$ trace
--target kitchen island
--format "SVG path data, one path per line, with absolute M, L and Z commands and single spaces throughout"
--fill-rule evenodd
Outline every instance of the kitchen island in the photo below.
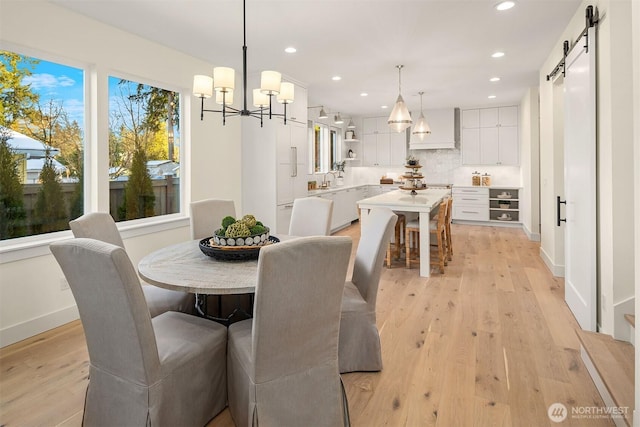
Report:
M 420 257 L 420 276 L 425 277 L 430 277 L 430 257 L 429 253 L 430 241 L 429 221 L 431 212 L 438 207 L 439 203 L 446 197 L 450 195 L 450 190 L 446 189 L 435 189 L 430 188 L 420 191 L 415 195 L 411 195 L 409 191 L 397 190 L 385 193 L 358 201 L 357 204 L 361 212 L 361 220 L 363 224 L 366 223 L 368 214 L 371 209 L 379 207 L 386 207 L 396 212 L 415 212 L 419 214 L 420 226 L 420 246 L 426 253 Z

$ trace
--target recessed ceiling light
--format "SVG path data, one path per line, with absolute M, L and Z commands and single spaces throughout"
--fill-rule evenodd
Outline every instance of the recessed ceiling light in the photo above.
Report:
M 382 109 L 386 109 L 389 107 L 386 105 L 382 105 L 381 107 Z
M 298 50 L 294 47 L 287 47 L 286 49 L 285 47 L 285 52 L 288 53 L 296 53 L 297 51 Z
M 495 99 L 496 97 L 496 95 L 489 95 L 488 98 L 491 99 Z
M 338 81 L 342 79 L 341 77 L 336 75 L 337 76 L 333 76 L 332 79 L 334 81 Z
M 499 11 L 502 11 L 510 9 L 515 6 L 515 2 L 511 1 L 503 1 L 499 3 L 494 7 Z
M 499 58 L 504 56 L 506 54 L 503 52 L 496 52 L 491 55 L 494 58 Z
M 368 95 L 368 93 L 364 92 L 363 92 L 359 95 L 363 97 L 369 96 Z
M 496 82 L 500 81 L 500 78 L 498 77 L 492 77 L 494 78 L 490 78 L 489 81 L 492 82 Z

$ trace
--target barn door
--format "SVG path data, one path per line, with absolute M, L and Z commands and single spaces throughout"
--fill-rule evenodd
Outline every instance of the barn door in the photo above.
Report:
M 596 192 L 596 71 L 595 28 L 591 27 L 585 35 L 576 44 L 566 57 L 564 85 L 564 119 L 565 130 L 564 177 L 566 202 L 565 247 L 565 300 L 582 328 L 589 331 L 596 331 L 597 323 L 597 273 Z

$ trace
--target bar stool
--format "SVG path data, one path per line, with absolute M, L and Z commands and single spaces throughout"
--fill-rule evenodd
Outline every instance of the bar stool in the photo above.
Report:
M 435 234 L 437 243 L 435 250 L 436 260 L 430 260 L 430 265 L 436 266 L 440 267 L 440 271 L 443 275 L 446 262 L 446 258 L 445 254 L 446 250 L 446 227 L 445 220 L 447 213 L 448 200 L 444 200 L 440 203 L 437 217 L 430 221 L 429 225 L 430 233 Z M 420 251 L 420 225 L 419 220 L 413 220 L 406 223 L 405 230 L 406 267 L 410 269 L 412 264 L 419 263 Z
M 452 247 L 451 227 L 452 217 L 452 204 L 453 198 L 449 196 L 448 200 L 446 217 L 445 218 L 446 244 L 447 256 L 449 261 L 451 261 L 453 252 Z
M 395 259 L 400 259 L 402 250 L 402 246 L 401 241 L 405 229 L 406 223 L 406 219 L 405 215 L 397 212 L 393 212 L 398 216 L 395 228 L 394 242 L 389 242 L 387 246 L 387 252 L 385 260 L 387 267 L 391 269 L 392 257 L 392 244 L 393 246 L 393 252 L 395 252 Z

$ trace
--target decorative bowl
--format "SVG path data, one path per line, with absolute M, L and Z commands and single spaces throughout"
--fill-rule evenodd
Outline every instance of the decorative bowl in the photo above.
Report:
M 216 230 L 212 239 L 212 244 L 218 246 L 231 246 L 244 246 L 248 247 L 253 246 L 260 246 L 268 243 L 269 239 L 269 228 L 265 226 L 266 232 L 259 234 L 255 234 L 245 237 L 226 237 L 217 235 L 219 230 Z
M 208 237 L 200 240 L 199 245 L 200 250 L 206 255 L 213 258 L 224 261 L 244 261 L 257 259 L 261 248 L 270 244 L 278 243 L 280 240 L 274 236 L 270 236 L 263 244 L 250 246 L 223 246 L 212 244 L 213 240 L 213 237 Z

